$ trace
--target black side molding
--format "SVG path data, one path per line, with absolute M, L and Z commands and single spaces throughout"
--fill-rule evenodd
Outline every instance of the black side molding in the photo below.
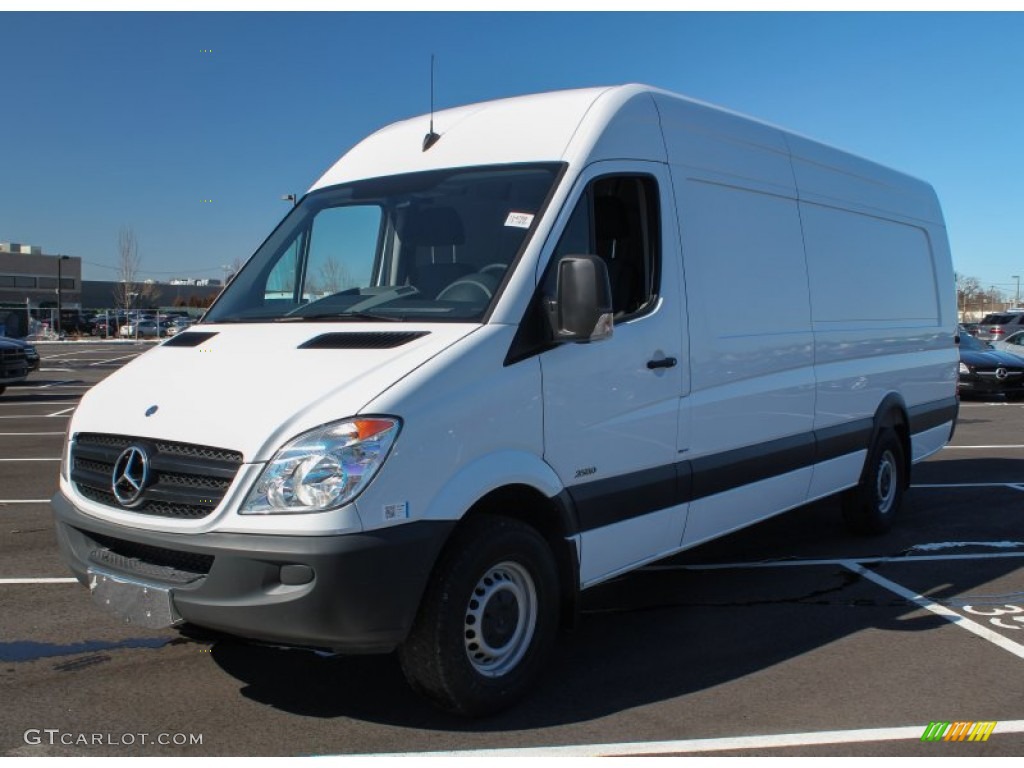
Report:
M 687 503 L 869 448 L 875 432 L 875 418 L 865 418 L 801 434 L 675 463 L 570 486 L 565 489 L 575 508 L 579 529 L 573 533 L 584 532 L 651 513 L 678 504 Z M 914 435 L 956 420 L 958 403 L 954 397 L 910 408 L 910 433 Z

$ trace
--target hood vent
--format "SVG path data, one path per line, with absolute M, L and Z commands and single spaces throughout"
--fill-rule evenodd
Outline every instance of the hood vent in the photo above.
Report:
M 323 334 L 313 338 L 300 345 L 298 349 L 388 349 L 395 348 L 429 334 L 425 331 L 398 331 L 394 332 L 339 332 Z
M 184 332 L 176 335 L 163 343 L 162 346 L 167 347 L 196 347 L 218 334 L 213 332 Z

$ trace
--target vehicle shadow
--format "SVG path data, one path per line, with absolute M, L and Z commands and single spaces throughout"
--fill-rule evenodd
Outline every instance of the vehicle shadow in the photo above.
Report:
M 383 724 L 456 733 L 498 733 L 585 722 L 633 708 L 709 690 L 814 651 L 866 629 L 905 632 L 930 632 L 950 624 L 836 562 L 796 567 L 701 568 L 702 564 L 786 560 L 790 555 L 831 560 L 892 556 L 892 563 L 902 563 L 916 545 L 944 539 L 954 528 L 935 524 L 936 507 L 929 498 L 911 490 L 906 500 L 902 530 L 919 531 L 868 539 L 851 538 L 844 534 L 837 500 L 816 503 L 587 591 L 580 625 L 562 640 L 536 691 L 520 706 L 486 719 L 470 721 L 435 710 L 408 689 L 395 657 L 326 657 L 223 640 L 215 644 L 212 658 L 228 673 L 243 683 L 242 696 L 297 715 L 325 718 L 345 717 Z M 1001 573 L 1014 572 L 1020 560 L 990 561 L 983 575 L 967 561 L 938 563 L 927 572 L 928 586 L 959 594 Z M 868 564 L 885 572 L 885 564 Z

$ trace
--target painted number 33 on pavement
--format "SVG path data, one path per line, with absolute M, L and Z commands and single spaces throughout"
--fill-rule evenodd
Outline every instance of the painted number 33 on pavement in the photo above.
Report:
M 1004 623 L 1002 616 L 1012 616 L 1011 620 L 1020 623 L 1024 623 L 1024 607 L 1006 604 L 1002 607 L 996 607 L 984 609 L 974 608 L 968 605 L 963 606 L 963 610 L 974 615 L 981 616 L 990 617 L 990 623 L 1000 628 L 1018 630 L 1022 627 Z

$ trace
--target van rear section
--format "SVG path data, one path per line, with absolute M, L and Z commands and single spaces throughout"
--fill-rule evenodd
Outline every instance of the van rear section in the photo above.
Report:
M 152 626 L 198 625 L 261 642 L 347 653 L 395 652 L 410 685 L 440 707 L 474 717 L 508 707 L 525 695 L 544 668 L 559 630 L 574 621 L 580 590 L 825 496 L 839 495 L 851 531 L 878 535 L 893 526 L 914 464 L 944 447 L 955 423 L 957 367 L 953 273 L 942 213 L 928 184 L 755 120 L 647 86 L 631 85 L 519 97 L 442 111 L 388 126 L 351 149 L 313 185 L 228 285 L 203 319 L 108 377 L 84 396 L 71 421 L 54 508 L 63 556 L 98 604 L 131 622 Z

